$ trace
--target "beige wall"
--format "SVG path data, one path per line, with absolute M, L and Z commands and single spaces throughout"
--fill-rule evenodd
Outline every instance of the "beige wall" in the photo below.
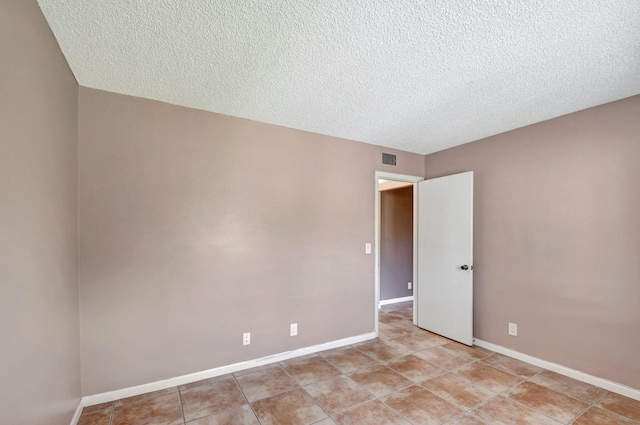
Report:
M 403 188 L 380 191 L 380 299 L 385 300 L 413 296 L 413 290 L 408 288 L 407 282 L 413 282 L 413 185 Z
M 80 223 L 80 261 L 82 336 L 82 392 L 86 395 L 150 382 L 374 331 L 374 296 L 373 255 L 365 255 L 365 244 L 374 240 L 374 170 L 424 175 L 424 156 L 398 152 L 398 167 L 381 165 L 383 148 L 81 87 L 79 125 Z M 241 346 L 242 332 L 252 332 L 251 346 Z M 289 337 L 289 323 L 299 323 L 299 336 Z
M 0 423 L 7 424 L 49 425 L 68 424 L 79 402 L 80 388 L 78 288 L 77 278 L 77 85 L 35 1 L 3 0 L 0 4 L 0 117 L 0 333 L 2 340 L 0 351 Z
M 583 111 L 426 156 L 426 177 L 434 177 L 470 170 L 475 171 L 474 268 L 475 283 L 475 337 L 636 388 L 640 387 L 640 196 L 640 95 L 628 99 Z M 507 335 L 507 322 L 518 323 L 518 338 Z

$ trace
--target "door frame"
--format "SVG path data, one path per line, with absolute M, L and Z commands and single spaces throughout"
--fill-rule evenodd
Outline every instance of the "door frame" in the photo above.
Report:
M 380 193 L 378 183 L 379 179 L 411 183 L 413 184 L 413 281 L 412 283 L 413 287 L 414 301 L 415 301 L 418 289 L 416 284 L 417 282 L 417 229 L 418 209 L 417 197 L 418 189 L 415 183 L 425 180 L 425 177 L 401 174 L 379 171 L 375 171 L 374 176 L 375 203 L 374 222 L 375 233 L 374 240 L 374 282 L 375 292 L 374 315 L 374 331 L 377 338 L 379 332 L 378 325 L 378 308 L 380 300 L 380 214 L 381 216 Z M 413 310 L 413 320 L 414 326 L 417 322 L 417 312 L 415 308 Z

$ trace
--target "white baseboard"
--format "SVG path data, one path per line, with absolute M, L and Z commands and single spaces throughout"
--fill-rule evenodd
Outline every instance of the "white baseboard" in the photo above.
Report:
M 415 300 L 413 296 L 409 296 L 405 297 L 397 298 L 392 299 L 382 300 L 379 301 L 379 306 L 390 304 L 400 303 L 402 302 L 411 301 Z
M 77 407 L 73 417 L 72 418 L 70 425 L 77 425 L 79 421 L 84 405 L 83 406 L 83 401 L 81 398 L 80 400 Z
M 330 349 L 337 348 L 365 341 L 376 338 L 376 333 L 372 332 L 356 336 L 328 342 L 260 358 L 237 363 L 164 380 L 108 392 L 83 397 L 81 401 L 80 411 L 82 406 L 90 406 L 107 402 L 186 384 L 210 378 L 244 370 L 285 360 Z
M 478 346 L 525 362 L 540 367 L 550 370 L 557 373 L 607 390 L 636 400 L 640 400 L 640 390 L 632 388 L 616 382 L 601 378 L 573 369 L 548 361 L 544 360 L 504 347 L 475 338 L 473 343 Z

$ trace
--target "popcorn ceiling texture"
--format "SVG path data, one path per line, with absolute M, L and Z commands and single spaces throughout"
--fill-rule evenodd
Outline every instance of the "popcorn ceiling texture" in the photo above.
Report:
M 424 0 L 277 0 L 38 0 L 41 7 L 77 79 L 82 86 L 116 92 L 424 154 L 640 93 L 640 0 L 501 0 L 491 1 L 469 0 L 432 1 Z

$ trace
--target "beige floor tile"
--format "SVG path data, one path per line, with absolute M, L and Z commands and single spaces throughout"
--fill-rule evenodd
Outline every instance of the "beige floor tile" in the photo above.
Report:
M 299 387 L 296 381 L 288 375 L 279 366 L 277 367 L 268 369 L 244 375 L 236 378 L 239 385 L 246 398 L 251 402 L 264 398 L 273 396 Z
M 568 395 L 589 404 L 605 393 L 604 389 L 561 375 L 551 371 L 546 370 L 541 373 L 529 379 L 529 381 L 544 386 L 560 393 Z
M 112 425 L 179 425 L 183 424 L 183 417 L 179 394 L 177 392 L 172 394 L 161 396 L 135 402 L 130 402 L 115 406 L 112 419 Z
M 110 425 L 110 423 L 112 412 L 112 407 L 108 407 L 100 409 L 95 409 L 91 411 L 87 412 L 83 411 L 82 415 L 81 415 L 77 425 Z M 114 403 L 108 403 L 112 405 Z
M 319 422 L 316 422 L 312 425 L 336 425 L 336 424 L 331 418 L 328 418 L 324 419 Z
M 396 321 L 392 321 L 387 324 L 391 326 L 411 333 L 417 332 L 418 333 L 425 332 L 424 330 L 414 325 L 411 321 L 407 320 L 400 320 Z
M 411 425 L 410 423 L 379 400 L 375 400 L 364 404 L 333 417 L 334 422 L 338 425 Z
M 249 405 L 245 403 L 245 405 L 214 414 L 188 423 L 188 425 L 260 425 L 253 411 Z
M 563 423 L 568 423 L 574 419 L 587 409 L 588 405 L 573 398 L 559 393 L 531 382 L 524 382 L 503 393 L 503 396 L 507 397 Z
M 336 425 L 336 423 L 330 418 L 326 418 L 318 422 L 313 423 L 313 425 Z
M 456 373 L 495 393 L 501 392 L 519 383 L 522 379 L 513 375 L 493 367 L 481 362 L 475 362 L 473 363 L 467 364 L 457 369 Z
M 413 424 L 437 425 L 446 421 L 463 412 L 462 410 L 439 397 L 427 390 L 419 386 L 414 386 L 395 392 L 382 399 L 383 402 L 409 420 Z
M 207 387 L 215 383 L 226 380 L 233 379 L 232 374 L 226 374 L 224 375 L 207 379 L 193 382 L 188 384 L 182 385 L 178 387 L 180 391 L 184 391 L 200 387 Z
M 334 377 L 339 376 L 341 372 L 322 358 L 318 356 L 301 359 L 294 359 L 281 363 L 284 370 L 302 386 Z
M 455 373 L 447 373 L 424 381 L 421 385 L 428 389 L 435 394 L 453 404 L 464 409 L 468 409 L 481 403 L 495 395 L 494 393 L 483 387 Z
M 399 309 L 401 310 L 396 310 L 389 313 L 389 314 L 400 317 L 402 319 L 409 320 L 413 321 L 413 312 L 412 310 L 404 309 Z
M 234 378 L 231 377 L 221 381 L 206 381 L 197 386 L 189 386 L 180 393 L 184 415 L 187 422 L 246 404 L 246 400 Z
M 327 414 L 332 415 L 348 409 L 367 401 L 374 399 L 372 395 L 349 378 L 343 375 L 332 379 L 315 383 L 305 387 L 304 388 L 316 402 Z
M 407 352 L 412 353 L 442 345 L 447 342 L 440 337 L 426 331 L 424 332 L 415 332 L 405 335 L 390 338 L 385 342 L 391 345 Z
M 378 318 L 379 322 L 382 323 L 386 324 L 398 321 L 403 320 L 402 317 L 397 316 L 390 313 L 384 312 L 380 312 Z
M 617 394 L 609 392 L 596 403 L 597 406 L 603 409 L 636 421 L 640 421 L 640 401 L 636 400 Z
M 560 423 L 529 408 L 506 398 L 499 396 L 490 400 L 486 403 L 478 407 L 470 413 L 481 418 L 491 425 L 558 425 Z
M 573 425 L 637 425 L 640 423 L 607 411 L 606 411 L 596 407 L 593 407 L 588 410 L 573 423 Z
M 323 358 L 343 373 L 348 374 L 362 368 L 378 364 L 379 362 L 366 355 L 360 351 L 352 347 L 342 349 L 332 350 L 326 353 L 320 353 Z
M 399 337 L 410 335 L 412 333 L 402 329 L 383 323 L 379 323 L 378 332 L 379 338 L 385 342 L 389 339 Z
M 395 304 L 387 304 L 380 306 L 379 311 L 380 312 L 388 312 L 398 310 L 402 308 L 403 307 L 399 307 Z
M 155 391 L 121 399 L 114 402 L 115 407 L 121 406 L 130 403 L 136 403 L 141 401 L 148 400 L 161 396 L 178 393 L 178 387 L 171 387 L 171 388 Z
M 437 375 L 444 373 L 446 371 L 421 358 L 413 355 L 409 355 L 390 361 L 385 365 L 409 379 L 415 382 L 420 382 Z
M 375 396 L 380 397 L 404 387 L 411 386 L 413 382 L 387 367 L 383 365 L 379 365 L 359 370 L 350 375 L 351 379 Z
M 327 417 L 326 413 L 321 409 L 303 389 L 296 389 L 278 395 L 257 401 L 252 404 L 253 409 L 261 424 L 264 425 L 306 425 L 315 423 Z
M 475 359 L 467 355 L 462 355 L 459 353 L 453 352 L 443 347 L 447 344 L 439 346 L 418 352 L 414 354 L 444 369 L 451 370 L 473 361 L 475 361 Z
M 465 356 L 471 359 L 478 360 L 483 359 L 492 355 L 496 353 L 489 350 L 476 346 L 469 346 L 456 342 L 452 341 L 448 343 L 443 345 L 442 344 L 442 348 L 448 351 L 454 355 L 460 357 Z
M 544 369 L 501 354 L 496 353 L 482 360 L 484 362 L 492 366 L 521 377 L 525 379 L 533 376 L 543 371 Z
M 236 378 L 242 376 L 253 373 L 267 370 L 275 368 L 280 368 L 280 365 L 276 362 L 277 363 L 273 363 L 265 365 L 255 367 L 236 372 L 232 373 Z
M 114 404 L 113 400 L 112 402 L 108 402 L 90 406 L 85 406 L 82 411 L 82 415 L 83 414 L 91 412 L 98 410 L 103 410 L 107 408 L 112 408 Z
M 445 423 L 445 425 L 488 425 L 487 423 L 477 418 L 470 415 L 465 414 L 457 417 Z
M 383 342 L 379 339 L 375 339 L 354 345 L 355 348 L 377 361 L 382 362 L 386 362 L 391 360 L 408 354 L 408 352 L 392 346 Z

